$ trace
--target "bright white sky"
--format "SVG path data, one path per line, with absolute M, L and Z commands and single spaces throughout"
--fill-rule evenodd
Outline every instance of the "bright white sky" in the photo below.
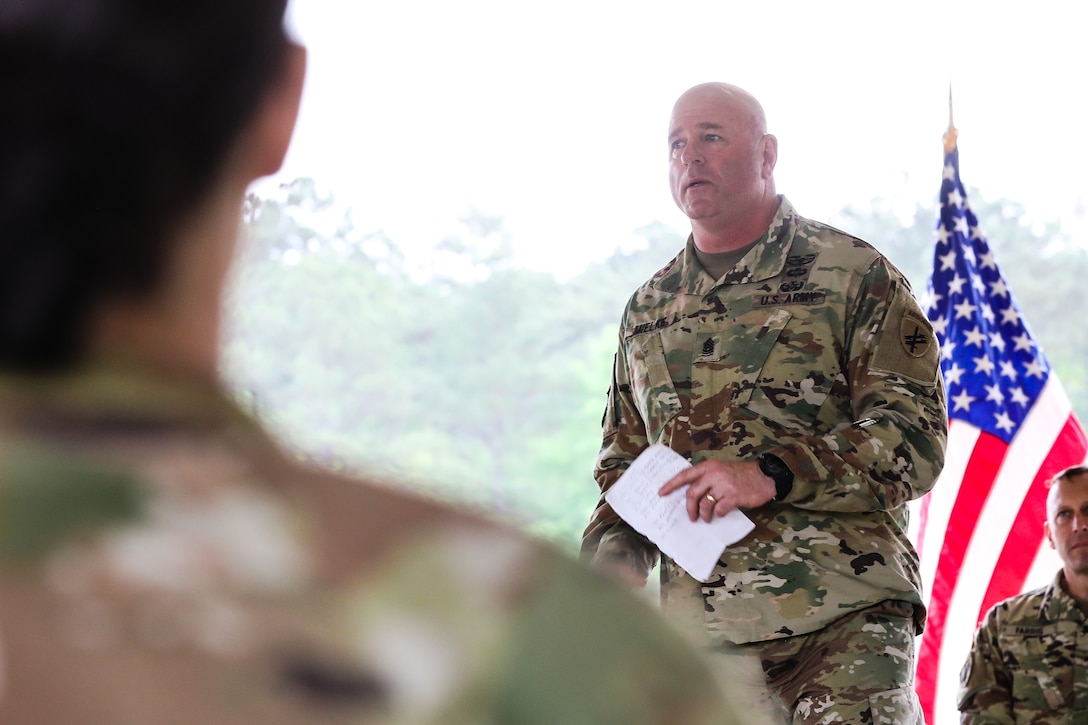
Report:
M 686 221 L 673 206 L 666 182 L 666 126 L 673 99 L 689 86 L 708 80 L 732 81 L 754 93 L 766 107 L 771 132 L 779 136 L 778 188 L 807 216 L 826 219 L 845 206 L 881 196 L 906 208 L 935 198 L 939 187 L 949 86 L 952 82 L 964 182 L 988 199 L 1009 198 L 1022 202 L 1033 216 L 1083 228 L 1088 145 L 1080 76 L 1088 66 L 1082 32 L 1067 3 L 1047 0 L 1015 4 L 984 2 L 779 2 L 767 3 L 613 0 L 358 2 L 354 0 L 292 0 L 293 24 L 310 51 L 310 69 L 299 128 L 280 181 L 308 175 L 352 212 L 357 226 L 366 232 L 381 229 L 403 247 L 423 253 L 456 227 L 457 220 L 472 208 L 503 216 L 521 262 L 570 273 L 628 243 L 634 230 L 657 219 L 686 231 Z

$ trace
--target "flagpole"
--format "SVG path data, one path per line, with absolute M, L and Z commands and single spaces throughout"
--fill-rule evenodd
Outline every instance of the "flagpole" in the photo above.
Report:
M 945 155 L 949 154 L 956 149 L 958 132 L 953 123 L 953 107 L 951 83 L 949 86 L 949 122 L 948 129 L 942 137 Z

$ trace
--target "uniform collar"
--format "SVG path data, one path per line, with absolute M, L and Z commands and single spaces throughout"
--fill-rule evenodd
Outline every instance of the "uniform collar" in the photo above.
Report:
M 95 359 L 63 373 L 30 376 L 0 373 L 0 424 L 14 430 L 41 429 L 74 425 L 135 427 L 147 429 L 170 427 L 247 429 L 255 434 L 260 430 L 256 422 L 231 401 L 216 381 L 163 371 L 122 359 Z
M 721 285 L 744 284 L 758 282 L 775 277 L 780 274 L 786 263 L 796 232 L 798 215 L 795 209 L 785 196 L 779 195 L 779 207 L 767 230 L 743 258 L 719 280 L 714 280 L 699 263 L 695 254 L 693 236 L 689 234 L 684 250 L 655 282 L 654 286 L 665 292 L 703 296 Z
M 1045 589 L 1040 605 L 1040 618 L 1044 620 L 1069 620 L 1081 621 L 1086 619 L 1085 614 L 1076 601 L 1064 588 L 1064 572 L 1060 569 L 1052 581 Z

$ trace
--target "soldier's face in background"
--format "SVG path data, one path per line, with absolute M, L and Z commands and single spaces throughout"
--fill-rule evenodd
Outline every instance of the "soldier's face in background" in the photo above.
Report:
M 1046 531 L 1049 541 L 1064 563 L 1067 577 L 1072 574 L 1088 575 L 1088 473 L 1084 473 L 1056 482 L 1049 492 L 1047 504 L 1048 520 L 1046 524 Z

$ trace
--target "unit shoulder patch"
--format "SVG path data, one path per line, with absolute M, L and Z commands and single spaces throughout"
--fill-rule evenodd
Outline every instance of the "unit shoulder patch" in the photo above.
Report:
M 908 312 L 901 317 L 900 324 L 899 342 L 908 356 L 916 358 L 924 357 L 928 351 L 930 346 L 934 344 L 934 337 L 929 323 L 915 313 Z
M 934 385 L 937 380 L 939 361 L 939 345 L 934 331 L 928 320 L 899 301 L 889 312 L 883 333 L 874 353 L 872 364 L 873 369 L 897 374 L 926 385 Z

